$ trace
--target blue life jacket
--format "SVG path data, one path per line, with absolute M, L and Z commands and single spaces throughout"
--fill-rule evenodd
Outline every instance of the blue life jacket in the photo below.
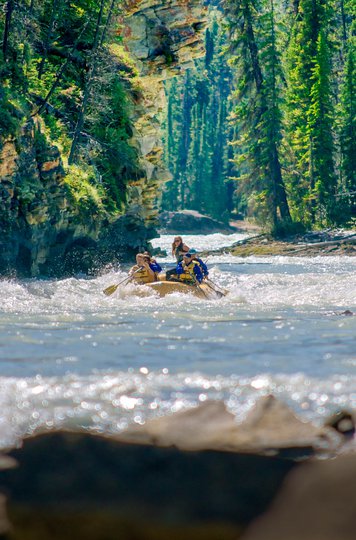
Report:
M 183 268 L 183 262 L 179 263 L 176 268 L 176 272 L 180 277 L 183 281 L 189 282 L 193 284 L 197 280 L 200 284 L 203 279 L 203 275 L 199 264 L 197 261 L 192 259 L 190 263 Z
M 162 267 L 155 261 L 149 263 L 150 268 L 156 273 L 158 273 L 162 271 Z
M 204 276 L 204 277 L 208 276 L 209 272 L 207 266 L 202 260 L 202 259 L 196 257 L 195 259 L 199 264 L 201 267 L 202 272 Z

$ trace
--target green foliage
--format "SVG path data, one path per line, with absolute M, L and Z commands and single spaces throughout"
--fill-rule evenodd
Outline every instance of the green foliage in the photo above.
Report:
M 240 171 L 238 193 L 246 195 L 249 211 L 260 222 L 276 230 L 286 222 L 290 221 L 289 209 L 285 191 L 280 159 L 280 148 L 282 137 L 281 91 L 283 80 L 277 32 L 278 24 L 274 1 L 259 1 L 243 0 L 239 2 L 228 2 L 228 13 L 231 39 L 230 46 L 232 57 L 232 63 L 236 71 L 236 89 L 234 96 L 236 104 L 232 120 L 237 128 L 237 135 L 234 144 L 236 165 Z
M 337 192 L 337 180 L 335 172 L 335 152 L 333 128 L 334 111 L 332 98 L 331 77 L 331 47 L 329 38 L 332 6 L 325 0 L 301 0 L 299 6 L 299 16 L 295 24 L 286 59 L 287 86 L 287 104 L 286 127 L 288 144 L 292 151 L 289 156 L 291 159 L 287 181 L 291 197 L 292 211 L 296 218 L 309 227 L 313 225 L 322 226 L 334 224 L 339 221 L 339 212 L 336 198 Z
M 21 114 L 9 101 L 5 96 L 6 96 L 5 92 L 0 92 L 0 140 L 8 137 L 9 136 L 15 137 L 18 131 L 20 123 Z
M 105 192 L 102 186 L 97 180 L 94 168 L 89 166 L 83 166 L 71 165 L 68 169 L 64 180 L 64 184 L 67 188 L 69 197 L 81 216 L 97 216 L 105 213 L 103 201 L 105 197 Z
M 354 30 L 355 3 L 348 0 L 341 2 L 322 0 L 302 0 L 286 3 L 279 0 L 241 0 L 227 2 L 231 44 L 237 55 L 231 57 L 230 63 L 235 72 L 236 86 L 234 97 L 236 105 L 232 118 L 236 133 L 233 144 L 238 185 L 237 192 L 248 208 L 248 212 L 261 222 L 270 225 L 275 234 L 285 234 L 300 227 L 308 228 L 347 223 L 351 215 L 355 215 L 355 140 L 354 51 L 352 41 Z M 290 209 L 293 222 L 287 217 L 285 202 Z M 340 100 L 341 104 L 337 116 L 335 102 Z
M 0 136 L 16 135 L 25 116 L 40 114 L 45 126 L 42 145 L 49 143 L 58 145 L 65 165 L 72 145 L 73 134 L 82 110 L 83 98 L 87 95 L 87 105 L 79 135 L 77 168 L 69 173 L 66 181 L 70 187 L 71 198 L 83 209 L 104 207 L 114 213 L 124 208 L 127 183 L 135 179 L 140 174 L 136 152 L 128 143 L 132 133 L 129 117 L 130 93 L 137 73 L 122 44 L 122 38 L 118 39 L 116 28 L 120 25 L 118 20 L 120 1 L 113 7 L 111 0 L 44 0 L 40 2 L 17 3 L 12 1 L 13 10 L 10 17 L 6 17 L 5 12 L 0 12 L 0 32 L 4 42 L 6 25 L 9 30 L 6 42 L 6 57 L 0 61 Z M 93 177 L 101 179 L 102 184 L 94 189 Z M 87 84 L 95 66 L 94 82 Z M 86 167 L 90 163 L 90 174 Z M 83 181 L 83 191 L 79 185 Z M 22 103 L 18 108 L 15 102 Z
M 194 209 L 218 219 L 232 210 L 232 193 L 229 189 L 230 164 L 228 158 L 228 133 L 230 129 L 227 120 L 229 109 L 228 97 L 231 91 L 231 71 L 222 55 L 222 49 L 227 39 L 217 19 L 213 17 L 206 32 L 206 54 L 204 59 L 196 61 L 195 68 L 187 71 L 184 77 L 171 80 L 166 83 L 168 107 L 165 134 L 166 163 L 172 175 L 172 180 L 167 183 L 163 195 L 162 208 L 170 210 L 177 210 L 187 208 Z
M 340 202 L 343 206 L 345 221 L 356 216 L 356 83 L 356 36 L 350 36 L 348 44 L 349 48 L 345 66 L 341 96 L 341 128 L 340 132 L 341 154 L 342 189 Z

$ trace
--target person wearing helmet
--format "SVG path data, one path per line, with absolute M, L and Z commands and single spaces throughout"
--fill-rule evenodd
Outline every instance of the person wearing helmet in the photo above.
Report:
M 176 268 L 176 273 L 181 281 L 191 285 L 196 284 L 200 284 L 203 279 L 203 274 L 200 267 L 199 263 L 193 259 L 193 255 L 189 252 L 183 255 L 183 261 L 178 264 Z

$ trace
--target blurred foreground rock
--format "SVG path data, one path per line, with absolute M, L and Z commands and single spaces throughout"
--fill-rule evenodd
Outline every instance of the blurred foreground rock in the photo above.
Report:
M 259 401 L 243 423 L 237 424 L 233 415 L 227 412 L 223 403 L 209 402 L 190 410 L 150 421 L 145 425 L 129 429 L 120 435 L 107 437 L 80 433 L 61 432 L 38 435 L 25 440 L 22 447 L 13 451 L 0 462 L 0 469 L 13 466 L 13 458 L 19 463 L 16 469 L 0 470 L 0 490 L 8 499 L 7 515 L 0 499 L 0 539 L 13 540 L 239 540 L 354 540 L 356 512 L 354 488 L 356 480 L 356 453 L 320 461 L 305 457 L 327 452 L 328 456 L 343 448 L 344 436 L 332 425 L 320 428 L 301 421 L 287 407 L 272 396 L 267 396 Z M 337 417 L 337 425 L 346 419 Z M 336 537 L 337 526 L 343 532 Z M 306 518 L 301 519 L 301 508 Z M 294 537 L 288 530 L 293 527 Z
M 354 540 L 356 536 L 356 454 L 342 456 L 331 460 L 306 463 L 298 467 L 288 475 L 277 497 L 273 502 L 269 511 L 254 523 L 242 538 L 244 540 Z
M 206 402 L 198 407 L 169 416 L 158 418 L 148 422 L 142 426 L 138 425 L 133 426 L 118 436 L 119 440 L 130 443 L 149 444 L 160 446 L 174 446 L 182 450 L 219 450 L 260 454 L 277 455 L 293 458 L 302 458 L 318 452 L 333 452 L 342 444 L 343 438 L 338 432 L 330 427 L 317 427 L 310 423 L 301 421 L 287 406 L 271 395 L 260 399 L 248 415 L 244 422 L 237 424 L 234 415 L 228 412 L 222 402 Z

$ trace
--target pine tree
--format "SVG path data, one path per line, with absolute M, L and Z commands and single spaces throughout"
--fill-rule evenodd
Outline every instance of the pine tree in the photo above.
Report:
M 168 107 L 164 141 L 166 163 L 172 175 L 172 180 L 167 183 L 163 194 L 162 209 L 177 210 L 185 208 L 193 209 L 220 219 L 227 207 L 231 210 L 231 188 L 229 192 L 230 197 L 228 201 L 228 187 L 227 181 L 229 164 L 228 155 L 228 135 L 229 127 L 227 119 L 229 104 L 228 100 L 231 90 L 231 71 L 221 53 L 226 38 L 218 20 L 214 16 L 206 33 L 206 52 L 205 57 L 196 61 L 195 67 L 185 74 L 184 79 L 176 78 L 166 83 Z
M 329 225 L 338 221 L 337 200 L 337 178 L 335 173 L 334 160 L 335 151 L 333 133 L 333 120 L 334 114 L 331 87 L 331 53 L 328 33 L 330 29 L 331 9 L 330 3 L 325 0 L 300 0 L 296 21 L 287 56 L 287 138 L 289 145 L 291 158 L 288 181 L 293 215 L 307 226 L 320 225 Z
M 348 53 L 346 63 L 341 99 L 341 157 L 342 185 L 347 204 L 347 216 L 351 216 L 356 217 L 356 83 L 356 36 L 350 36 L 348 44 Z
M 278 234 L 291 227 L 291 218 L 282 173 L 280 158 L 281 128 L 281 111 L 280 88 L 281 84 L 280 65 L 276 34 L 274 0 L 262 2 L 255 0 L 240 0 L 236 2 L 228 2 L 228 11 L 232 49 L 235 55 L 231 63 L 236 69 L 237 90 L 235 97 L 237 104 L 234 117 L 239 127 L 239 140 L 234 143 L 238 150 L 237 164 L 242 172 L 240 179 L 242 186 L 240 190 L 246 194 L 253 213 L 259 217 L 260 221 L 268 224 Z

